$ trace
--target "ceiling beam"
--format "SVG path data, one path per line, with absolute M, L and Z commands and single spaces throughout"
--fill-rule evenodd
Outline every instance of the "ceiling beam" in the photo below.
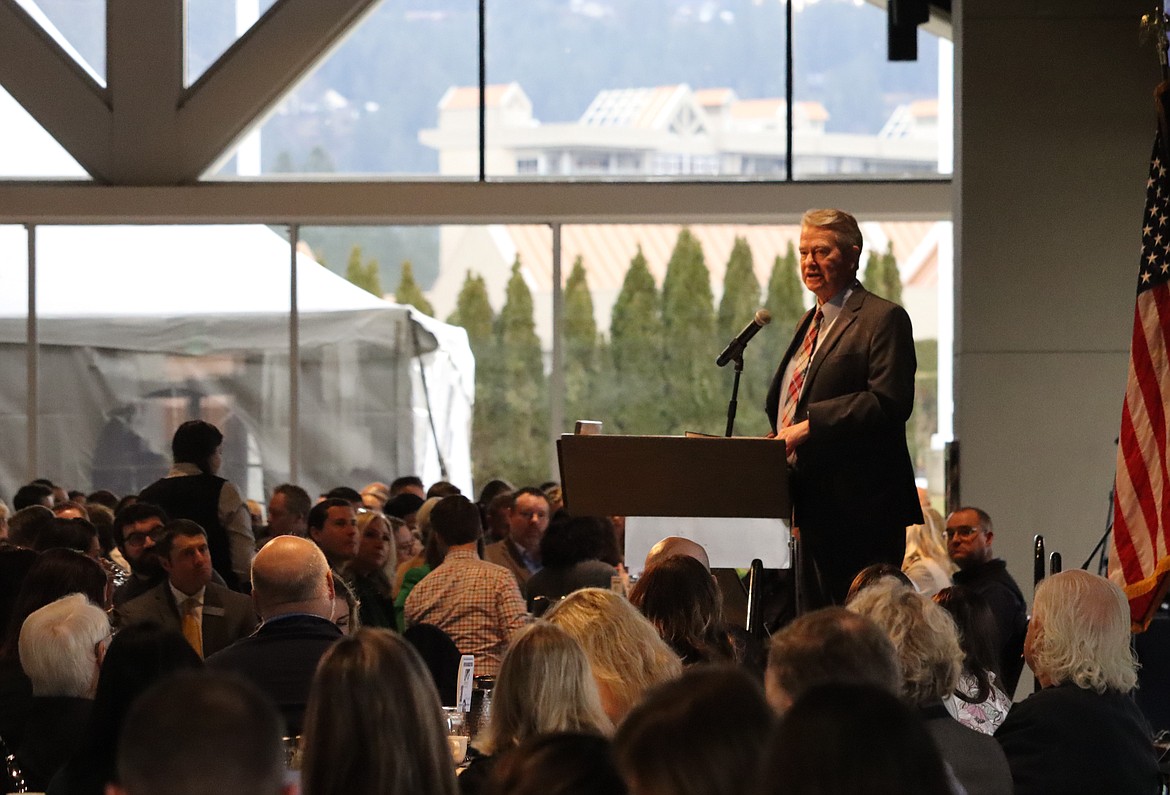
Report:
M 112 117 L 108 92 L 26 11 L 13 0 L 0 0 L 0 84 L 90 173 L 100 179 L 107 173 Z
M 382 181 L 309 182 L 289 181 L 207 182 L 181 187 L 117 187 L 83 183 L 49 183 L 30 181 L 0 181 L 0 224 L 132 224 L 295 223 L 305 225 L 421 225 L 505 223 L 796 223 L 808 207 L 841 206 L 866 220 L 946 220 L 952 215 L 952 189 L 949 179 L 931 181 L 815 181 L 788 183 L 648 182 L 644 183 L 524 182 L 416 182 Z

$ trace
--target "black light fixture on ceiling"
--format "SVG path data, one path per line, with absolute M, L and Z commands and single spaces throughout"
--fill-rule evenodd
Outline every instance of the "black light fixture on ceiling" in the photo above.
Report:
M 929 20 L 929 0 L 887 0 L 887 57 L 889 61 L 917 61 L 917 26 Z

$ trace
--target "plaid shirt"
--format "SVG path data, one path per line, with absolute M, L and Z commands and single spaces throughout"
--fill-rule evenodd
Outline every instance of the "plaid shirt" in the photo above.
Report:
M 448 553 L 442 565 L 426 575 L 414 588 L 405 601 L 404 614 L 406 626 L 422 623 L 434 624 L 448 634 L 462 653 L 475 655 L 475 675 L 496 675 L 510 637 L 527 622 L 526 606 L 512 574 L 503 567 L 480 560 L 475 552 L 470 550 L 455 550 Z

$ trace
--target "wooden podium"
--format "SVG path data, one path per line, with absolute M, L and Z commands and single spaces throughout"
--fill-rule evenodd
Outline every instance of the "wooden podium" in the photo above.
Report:
M 567 511 L 575 515 L 626 516 L 626 562 L 632 573 L 638 574 L 647 551 L 658 540 L 671 534 L 693 539 L 707 548 L 713 568 L 745 568 L 757 557 L 769 568 L 789 567 L 789 525 L 791 510 L 787 485 L 786 446 L 780 441 L 756 438 L 577 435 L 566 434 L 557 442 L 562 488 Z

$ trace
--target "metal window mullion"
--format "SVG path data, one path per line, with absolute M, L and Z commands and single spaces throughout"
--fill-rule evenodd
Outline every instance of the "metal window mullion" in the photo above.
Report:
M 551 227 L 552 231 L 552 359 L 549 383 L 550 417 L 549 428 L 550 450 L 550 459 L 549 471 L 555 480 L 560 478 L 556 475 L 559 465 L 556 450 L 556 441 L 564 427 L 565 397 L 564 352 L 564 301 L 562 281 L 562 264 L 561 223 L 552 223 Z
M 289 322 L 289 481 L 295 484 L 299 478 L 300 439 L 299 400 L 299 363 L 300 359 L 297 263 L 297 249 L 299 242 L 299 225 L 293 223 L 289 226 L 290 248 L 290 299 Z
M 28 479 L 32 480 L 39 477 L 38 448 L 39 441 L 38 414 L 39 391 L 38 387 L 39 365 L 39 340 L 37 318 L 36 283 L 36 226 L 30 223 L 26 226 L 27 236 L 27 282 L 28 304 L 26 323 L 26 432 Z

